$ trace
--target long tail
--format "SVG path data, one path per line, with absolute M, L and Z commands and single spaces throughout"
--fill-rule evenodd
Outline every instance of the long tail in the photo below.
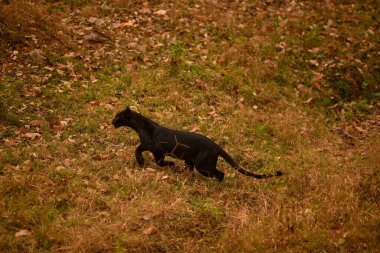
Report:
M 277 176 L 281 176 L 283 173 L 281 171 L 277 171 L 273 174 L 256 174 L 248 171 L 240 167 L 231 157 L 228 153 L 221 148 L 220 152 L 220 156 L 222 156 L 225 160 L 227 162 L 235 169 L 240 173 L 247 176 L 253 177 L 258 179 L 262 179 Z

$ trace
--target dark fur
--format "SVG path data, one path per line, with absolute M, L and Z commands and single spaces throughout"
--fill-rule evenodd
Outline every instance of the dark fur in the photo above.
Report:
M 173 166 L 173 162 L 164 160 L 165 156 L 169 156 L 184 160 L 188 169 L 192 171 L 194 167 L 203 175 L 207 177 L 214 177 L 221 181 L 224 179 L 224 173 L 216 169 L 217 160 L 219 156 L 223 157 L 232 167 L 242 174 L 260 179 L 276 176 L 281 176 L 282 174 L 279 170 L 273 175 L 261 175 L 252 173 L 241 168 L 236 163 L 222 148 L 207 137 L 196 133 L 187 132 L 174 130 L 163 127 L 151 120 L 138 113 L 131 110 L 128 106 L 124 111 L 119 112 L 115 117 L 112 122 L 115 128 L 123 126 L 129 127 L 133 129 L 138 133 L 141 143 L 137 148 L 135 152 L 137 162 L 141 167 L 145 161 L 141 152 L 148 151 L 153 153 L 155 161 L 159 166 Z

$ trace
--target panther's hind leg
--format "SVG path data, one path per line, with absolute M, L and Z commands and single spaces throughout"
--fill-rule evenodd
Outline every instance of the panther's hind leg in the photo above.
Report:
M 216 166 L 218 158 L 218 155 L 212 155 L 214 156 L 209 156 L 199 161 L 195 164 L 195 168 L 203 175 L 207 177 L 213 177 L 217 178 L 220 182 L 224 179 L 224 173 L 218 170 L 217 170 Z
M 163 153 L 159 152 L 155 151 L 157 152 L 153 152 L 153 154 L 156 164 L 161 167 L 166 166 L 174 166 L 174 162 L 170 161 L 164 161 L 165 157 Z
M 192 171 L 194 170 L 194 163 L 190 161 L 186 160 L 185 162 L 186 166 L 186 169 L 191 172 Z

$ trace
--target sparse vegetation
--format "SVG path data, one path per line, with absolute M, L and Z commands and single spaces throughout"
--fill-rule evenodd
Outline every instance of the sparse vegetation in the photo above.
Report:
M 1 64 L 0 95 L 0 252 L 196 252 L 319 252 L 330 251 L 353 252 L 377 252 L 379 248 L 380 141 L 379 134 L 379 5 L 377 1 L 266 1 L 103 1 L 91 0 L 75 1 L 12 0 L 0 2 L 0 60 Z M 137 167 L 133 154 L 138 137 L 127 129 L 113 129 L 111 121 L 116 112 L 125 109 L 126 104 L 170 128 L 201 132 L 219 143 L 244 167 L 252 170 L 262 160 L 261 172 L 281 170 L 285 176 L 268 180 L 255 180 L 238 175 L 222 159 L 218 166 L 228 173 L 222 184 L 196 174 L 182 172 L 183 164 L 179 162 L 175 169 L 158 168 L 150 158 L 144 168 Z

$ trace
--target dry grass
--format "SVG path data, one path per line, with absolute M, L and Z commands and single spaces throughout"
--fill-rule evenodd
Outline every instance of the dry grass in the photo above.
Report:
M 318 67 L 304 64 L 310 61 L 309 48 L 296 48 L 302 44 L 312 18 L 323 10 L 322 6 L 296 2 L 287 4 L 239 2 L 157 2 L 146 4 L 118 1 L 101 4 L 96 1 L 55 1 L 42 6 L 40 2 L 11 1 L 11 5 L 3 5 L 0 14 L 6 16 L 7 22 L 30 22 L 28 18 L 21 20 L 23 11 L 9 15 L 2 10 L 26 4 L 36 8 L 35 16 L 48 17 L 55 23 L 47 33 L 55 34 L 57 27 L 65 26 L 61 37 L 68 43 L 58 43 L 58 48 L 64 48 L 64 54 L 48 44 L 42 46 L 46 59 L 41 63 L 34 63 L 27 54 L 34 46 L 1 40 L 5 44 L 0 92 L 0 252 L 190 252 L 375 252 L 379 250 L 379 156 L 380 149 L 378 105 L 375 94 L 364 92 L 355 101 L 329 91 L 329 74 L 316 85 L 310 81 L 317 72 L 328 73 Z M 129 129 L 113 129 L 110 123 L 115 113 L 128 105 L 169 128 L 191 130 L 195 126 L 222 146 L 244 167 L 253 170 L 260 158 L 264 165 L 259 171 L 268 172 L 280 169 L 285 173 L 283 177 L 264 180 L 255 180 L 237 174 L 222 159 L 217 166 L 228 174 L 222 184 L 196 173 L 190 174 L 182 171 L 184 165 L 179 161 L 174 169 L 158 168 L 147 153 L 145 168 L 137 168 L 133 155 L 138 136 Z M 367 20 L 364 26 L 355 28 L 369 30 L 377 20 L 368 20 L 363 16 L 366 10 L 375 17 L 373 5 L 345 6 L 358 17 Z M 322 51 L 335 49 L 340 56 L 341 40 L 326 45 L 315 33 L 308 35 L 308 45 L 318 46 Z M 317 22 L 333 16 L 343 21 L 334 27 L 339 35 L 349 32 L 343 14 L 333 9 Z M 371 90 L 376 76 L 366 72 L 376 68 L 376 63 L 360 59 L 369 67 L 361 69 Z M 86 39 L 92 33 L 105 35 L 101 41 L 94 42 Z M 18 26 L 1 27 L 1 35 L 14 31 Z M 322 62 L 336 59 L 326 54 L 317 59 Z M 338 11 L 344 6 L 338 1 L 334 1 Z M 342 72 L 345 82 L 349 82 L 351 73 L 346 75 Z M 325 106 L 326 94 L 333 98 Z M 343 59 L 335 70 L 348 63 Z M 290 46 L 289 51 L 283 49 L 284 41 Z M 15 49 L 19 52 L 18 58 L 11 54 Z M 355 44 L 357 38 L 353 36 L 350 43 Z

